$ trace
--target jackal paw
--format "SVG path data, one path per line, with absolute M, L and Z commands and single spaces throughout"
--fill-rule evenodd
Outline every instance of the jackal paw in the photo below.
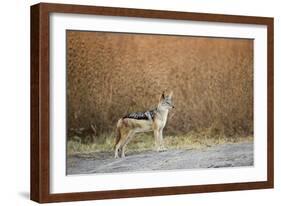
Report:
M 162 152 L 167 151 L 167 147 L 166 149 L 164 146 L 160 146 L 162 147 L 157 148 L 157 152 Z

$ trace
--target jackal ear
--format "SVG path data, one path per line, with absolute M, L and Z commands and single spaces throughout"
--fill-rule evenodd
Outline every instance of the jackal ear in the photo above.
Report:
M 161 101 L 165 99 L 165 93 L 164 90 L 160 96 L 159 101 Z
M 173 92 L 172 90 L 168 96 L 170 98 L 172 98 L 173 94 Z

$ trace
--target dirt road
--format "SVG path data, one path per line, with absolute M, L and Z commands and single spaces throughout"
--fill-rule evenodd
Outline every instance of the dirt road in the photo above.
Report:
M 143 171 L 164 170 L 179 169 L 211 168 L 212 168 L 246 166 L 253 166 L 253 143 L 236 143 L 234 144 L 228 144 L 220 145 L 203 149 L 198 149 L 186 150 L 182 149 L 178 150 L 168 150 L 164 152 L 147 151 L 137 152 L 128 152 L 126 158 L 114 159 L 113 156 L 113 152 L 103 152 L 88 154 L 70 156 L 67 160 L 67 175 L 76 174 L 103 173 Z

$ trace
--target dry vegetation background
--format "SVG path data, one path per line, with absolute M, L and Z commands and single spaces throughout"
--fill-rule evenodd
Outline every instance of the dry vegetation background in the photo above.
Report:
M 177 135 L 189 133 L 207 133 L 214 136 L 218 135 L 232 138 L 252 135 L 253 131 L 253 41 L 244 39 L 207 38 L 197 37 L 190 37 L 112 33 L 67 31 L 67 109 L 68 137 L 77 136 L 89 136 L 94 139 L 113 132 L 118 119 L 129 112 L 138 111 L 144 111 L 157 105 L 159 96 L 163 90 L 168 91 L 173 90 L 175 109 L 171 111 L 164 135 Z

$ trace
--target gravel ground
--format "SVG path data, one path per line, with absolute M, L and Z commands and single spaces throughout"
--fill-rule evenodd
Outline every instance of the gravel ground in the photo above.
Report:
M 253 143 L 236 143 L 234 144 L 228 144 L 220 145 L 203 149 L 193 149 L 189 150 L 181 149 L 176 150 L 176 149 L 169 150 L 162 152 L 151 151 L 133 152 L 128 151 L 125 158 L 113 159 L 113 152 L 104 152 L 74 155 L 67 158 L 67 175 L 76 174 L 107 173 L 125 172 L 144 171 L 165 170 L 180 169 L 213 168 L 230 167 L 253 166 Z

